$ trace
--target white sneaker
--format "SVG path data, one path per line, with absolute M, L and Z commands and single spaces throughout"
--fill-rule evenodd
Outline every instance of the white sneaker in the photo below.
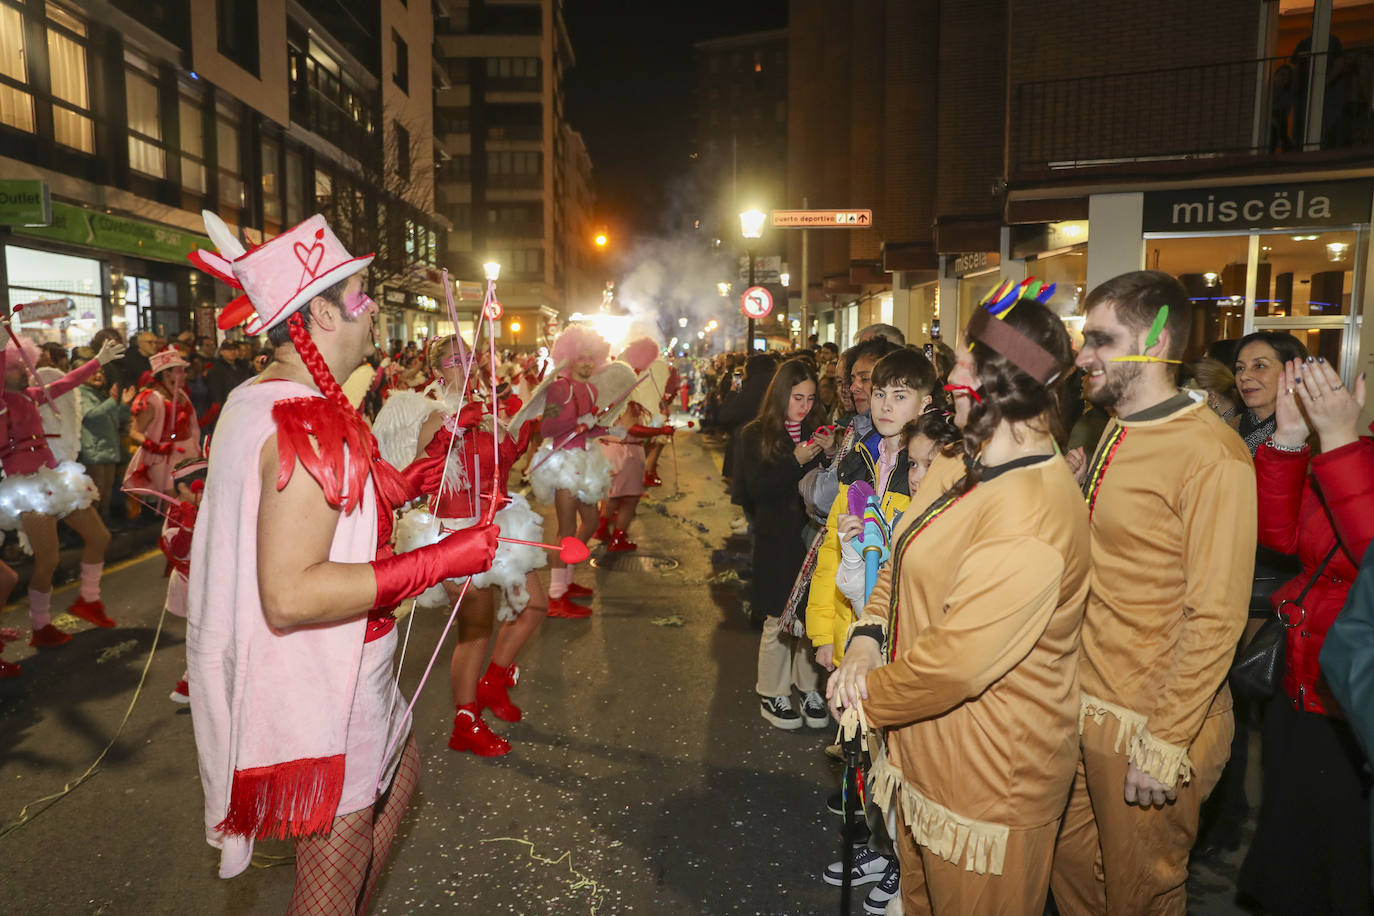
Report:
M 882 881 L 890 867 L 895 870 L 897 866 L 897 860 L 882 855 L 872 850 L 866 845 L 859 845 L 855 850 L 853 865 L 851 871 L 851 882 L 853 886 Z M 825 869 L 823 879 L 826 883 L 835 886 L 842 886 L 843 882 L 844 866 L 842 862 L 834 862 Z
M 864 902 L 865 913 L 875 916 L 884 916 L 891 900 L 898 897 L 900 888 L 900 874 L 898 862 L 894 857 L 889 863 L 880 880 L 870 891 Z

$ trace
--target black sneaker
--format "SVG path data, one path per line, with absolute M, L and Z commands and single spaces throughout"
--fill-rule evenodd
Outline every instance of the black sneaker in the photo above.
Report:
M 810 691 L 803 695 L 801 706 L 801 714 L 807 727 L 817 729 L 829 727 L 831 721 L 829 710 L 824 699 L 818 691 Z
M 843 806 L 843 795 L 841 791 L 837 791 L 827 797 L 826 806 L 828 811 L 835 815 L 843 817 L 844 813 Z
M 802 719 L 792 707 L 791 697 L 774 697 L 761 699 L 761 714 L 764 719 L 780 729 L 789 730 L 799 729 L 802 725 Z
M 886 913 L 888 902 L 899 893 L 900 885 L 900 874 L 898 862 L 894 857 L 889 862 L 878 883 L 871 889 L 864 902 L 864 912 L 873 916 L 882 916 Z
M 876 882 L 881 882 L 885 877 L 889 868 L 896 869 L 897 863 L 895 858 L 891 859 L 876 852 L 865 845 L 856 847 L 851 872 L 851 884 L 856 886 Z M 843 886 L 843 862 L 834 862 L 825 869 L 823 879 L 826 883 L 835 886 Z

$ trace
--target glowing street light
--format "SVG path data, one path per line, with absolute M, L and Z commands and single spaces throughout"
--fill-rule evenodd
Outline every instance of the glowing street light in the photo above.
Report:
M 688 324 L 688 319 L 685 317 L 680 317 L 678 320 L 679 327 L 685 328 Z
M 496 281 L 499 277 L 501 266 L 498 262 L 490 261 L 483 264 L 486 278 L 490 281 Z
M 703 340 L 705 337 L 705 333 L 704 331 L 700 331 L 696 333 L 699 340 Z
M 780 273 L 779 277 L 781 285 L 784 287 L 789 287 L 790 273 L 785 271 Z
M 752 208 L 740 213 L 741 231 L 744 238 L 749 239 L 757 239 L 761 237 L 764 223 L 766 219 L 766 214 L 756 208 Z
M 604 232 L 600 232 L 594 238 L 594 244 L 599 248 L 604 248 L 608 243 L 608 235 Z
M 708 322 L 707 329 L 709 331 L 714 331 L 719 326 L 717 320 L 713 319 Z
M 518 320 L 510 322 L 510 331 L 514 334 L 518 334 L 522 328 L 521 324 Z
M 731 284 L 725 281 L 717 282 L 717 288 L 719 293 L 722 298 L 728 297 L 731 288 Z

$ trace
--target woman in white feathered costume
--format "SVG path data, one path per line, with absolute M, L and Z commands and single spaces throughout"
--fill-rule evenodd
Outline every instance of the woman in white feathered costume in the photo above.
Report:
M 498 508 L 494 520 L 506 537 L 539 542 L 543 523 L 522 495 L 506 493 L 506 478 L 528 443 L 528 425 L 513 435 L 485 411 L 480 400 L 469 402 L 462 392 L 468 358 L 462 339 L 452 335 L 431 342 L 426 363 L 437 379 L 423 394 L 394 390 L 373 425 L 384 458 L 403 467 L 419 456 L 448 457 L 443 485 L 426 504 L 404 513 L 395 526 L 398 553 L 437 542 L 448 531 L 464 529 L 475 523 L 490 506 L 493 476 L 498 478 Z M 481 756 L 499 756 L 511 750 L 508 741 L 489 730 L 481 715 L 485 707 L 505 721 L 520 721 L 522 711 L 511 702 L 507 691 L 518 680 L 517 654 L 545 616 L 548 601 L 534 571 L 548 562 L 543 549 L 502 541 L 489 571 L 473 577 L 458 616 L 458 638 L 449 667 L 456 714 L 450 748 L 471 751 Z M 417 604 L 451 606 L 461 592 L 462 583 L 449 580 L 419 596 Z M 502 621 L 489 664 L 479 678 L 490 641 L 494 617 Z M 493 475 L 492 464 L 499 453 L 499 472 Z
M 4 353 L 5 388 L 0 416 L 5 442 L 0 460 L 6 478 L 0 484 L 0 530 L 21 530 L 34 559 L 28 598 L 33 633 L 29 645 L 41 648 L 58 647 L 72 638 L 51 624 L 52 578 L 60 558 L 56 522 L 63 519 L 83 540 L 80 598 L 68 611 L 95 625 L 108 628 L 116 625 L 106 614 L 99 596 L 105 551 L 111 537 L 92 504 L 98 497 L 97 489 L 81 465 L 73 461 L 57 461 L 49 447 L 37 406 L 77 387 L 107 363 L 122 356 L 125 346 L 108 340 L 95 358 L 48 385 L 27 386 L 39 353 L 36 343 L 24 336 L 13 336 Z
M 528 474 L 534 495 L 541 502 L 555 505 L 558 541 L 570 536 L 585 542 L 591 537 L 599 522 L 597 505 L 609 491 L 613 469 L 597 443 L 597 437 L 608 432 L 597 423 L 597 390 L 588 380 L 607 363 L 610 347 L 593 329 L 573 324 L 559 333 L 551 351 L 558 376 L 547 391 L 540 431 L 545 440 L 533 458 Z M 572 602 L 573 597 L 591 597 L 592 590 L 572 583 L 573 570 L 555 556 L 551 561 L 549 617 L 582 618 L 590 616 L 591 609 Z

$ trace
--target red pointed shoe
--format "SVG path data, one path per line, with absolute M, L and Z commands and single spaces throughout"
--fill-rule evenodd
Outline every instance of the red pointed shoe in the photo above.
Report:
M 466 704 L 457 709 L 453 731 L 448 743 L 450 749 L 461 752 L 469 751 L 480 757 L 498 757 L 510 752 L 511 747 L 508 741 L 492 732 L 482 718 L 475 704 Z
M 626 534 L 623 530 L 617 529 L 613 534 L 612 538 L 608 544 L 607 550 L 610 552 L 625 552 L 637 550 L 637 544 L 629 540 Z
M 60 646 L 71 640 L 71 636 L 50 623 L 43 627 L 33 631 L 29 644 L 30 646 L 40 648 L 52 648 Z
M 594 594 L 594 590 L 575 583 L 569 583 L 567 588 L 566 595 L 569 599 L 584 598 L 591 598 Z
M 592 540 L 609 541 L 611 537 L 611 531 L 609 527 L 610 518 L 601 518 L 598 526 L 591 537 Z
M 507 685 L 509 677 L 509 669 L 498 666 L 493 661 L 476 686 L 476 705 L 481 708 L 489 708 L 499 719 L 511 723 L 521 721 L 522 711 L 511 701 L 507 692 Z
M 555 618 L 580 619 L 590 617 L 593 609 L 575 603 L 566 596 L 550 599 L 547 616 Z
M 98 627 L 107 628 L 114 628 L 117 624 L 106 615 L 104 606 L 102 601 L 88 602 L 81 598 L 68 609 L 70 613 Z
M 22 669 L 20 665 L 16 663 L 10 663 L 0 659 L 0 679 L 18 677 L 22 674 Z

